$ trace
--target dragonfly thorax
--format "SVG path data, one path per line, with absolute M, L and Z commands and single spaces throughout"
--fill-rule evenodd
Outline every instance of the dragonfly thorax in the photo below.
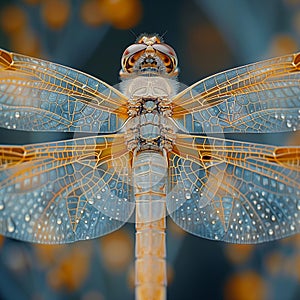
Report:
M 167 99 L 153 98 L 141 98 L 139 101 L 135 101 L 129 112 L 130 118 L 126 124 L 125 128 L 126 134 L 127 145 L 130 150 L 151 150 L 162 151 L 164 150 L 171 151 L 174 139 L 175 127 L 170 119 L 171 113 L 171 107 Z
M 143 98 L 130 101 L 128 108 L 128 116 L 133 117 L 144 114 L 149 113 L 162 114 L 160 115 L 171 117 L 172 113 L 172 108 L 171 103 L 168 99 L 160 98 L 153 98 L 149 97 L 151 98 Z

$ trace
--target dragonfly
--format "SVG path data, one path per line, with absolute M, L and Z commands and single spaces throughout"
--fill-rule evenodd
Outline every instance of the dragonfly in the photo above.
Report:
M 120 84 L 115 87 L 84 73 L 62 65 L 2 50 L 0 52 L 0 126 L 11 130 L 73 133 L 73 138 L 59 141 L 24 145 L 0 145 L 0 233 L 8 237 L 34 243 L 58 244 L 90 239 L 102 236 L 118 229 L 127 222 L 135 222 L 135 296 L 137 300 L 166 299 L 166 217 L 170 216 L 174 222 L 187 232 L 203 238 L 241 244 L 267 242 L 292 235 L 300 231 L 300 147 L 252 143 L 228 138 L 228 134 L 292 132 L 300 129 L 300 53 L 283 56 L 224 71 L 181 89 L 178 80 L 178 61 L 175 51 L 158 36 L 144 34 L 125 50 L 121 58 Z

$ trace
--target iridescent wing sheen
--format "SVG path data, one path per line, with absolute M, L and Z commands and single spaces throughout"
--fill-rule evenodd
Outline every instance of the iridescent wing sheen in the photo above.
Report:
M 123 137 L 119 135 L 101 137 L 99 136 L 55 142 L 22 146 L 0 146 L 0 233 L 6 236 L 31 242 L 54 243 L 63 243 L 98 237 L 120 228 L 130 217 L 134 209 L 134 202 L 132 204 L 131 183 L 130 155 L 124 143 Z
M 300 53 L 297 53 L 268 60 L 240 67 L 211 76 L 192 85 L 177 95 L 173 99 L 173 116 L 179 124 L 186 128 L 186 132 L 193 133 L 216 133 L 220 132 L 231 133 L 235 132 L 252 133 L 275 132 L 292 131 L 300 129 L 300 113 L 299 109 L 300 105 Z
M 57 64 L 26 56 L 5 51 L 0 49 L 0 126 L 5 128 L 12 129 L 32 131 L 46 131 L 110 133 L 114 132 L 120 128 L 127 117 L 127 111 L 126 107 L 127 101 L 126 97 L 116 89 L 101 81 L 91 76 L 67 67 Z
M 300 231 L 300 147 L 279 147 L 253 144 L 207 137 L 195 137 L 187 135 L 180 135 L 176 140 L 176 146 L 169 156 L 170 168 L 170 181 L 169 192 L 167 196 L 167 209 L 173 220 L 186 231 L 202 237 L 236 243 L 258 243 L 285 237 Z

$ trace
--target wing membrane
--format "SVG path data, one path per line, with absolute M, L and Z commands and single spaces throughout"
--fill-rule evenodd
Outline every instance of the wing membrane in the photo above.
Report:
M 92 238 L 106 234 L 117 229 L 123 225 L 131 215 L 134 208 L 130 185 L 131 172 L 129 166 L 129 156 L 122 137 L 117 135 L 114 137 L 93 137 L 63 141 L 53 143 L 22 146 L 0 146 L 0 232 L 7 236 L 27 241 L 43 243 L 63 243 Z
M 298 53 L 268 60 L 240 67 L 211 76 L 192 85 L 174 97 L 173 102 L 174 103 L 173 114 L 174 118 L 191 133 L 218 133 L 223 132 L 227 133 L 240 132 L 249 133 L 276 132 L 291 131 L 300 129 L 299 121 L 300 93 L 300 54 Z
M 202 237 L 236 243 L 258 243 L 285 237 L 300 231 L 300 147 L 276 147 L 203 137 L 194 137 L 181 135 L 176 141 L 177 147 L 170 156 L 170 164 L 171 180 L 170 191 L 167 197 L 167 208 L 174 221 L 186 231 Z
M 76 70 L 57 64 L 26 56 L 5 51 L 0 49 L 0 126 L 8 129 L 48 131 L 109 133 L 114 132 L 120 128 L 127 117 L 126 105 L 127 101 L 126 97 L 117 90 L 105 83 L 93 77 Z

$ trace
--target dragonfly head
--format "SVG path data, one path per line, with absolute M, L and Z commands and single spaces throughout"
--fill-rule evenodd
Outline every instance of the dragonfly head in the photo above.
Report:
M 177 56 L 173 48 L 166 44 L 162 42 L 161 38 L 156 35 L 143 35 L 138 38 L 136 42 L 128 47 L 123 53 L 121 62 L 122 68 L 120 72 L 120 77 L 126 77 L 126 75 L 134 74 L 139 73 L 156 73 L 163 74 L 171 76 L 177 76 L 178 72 L 177 61 Z

